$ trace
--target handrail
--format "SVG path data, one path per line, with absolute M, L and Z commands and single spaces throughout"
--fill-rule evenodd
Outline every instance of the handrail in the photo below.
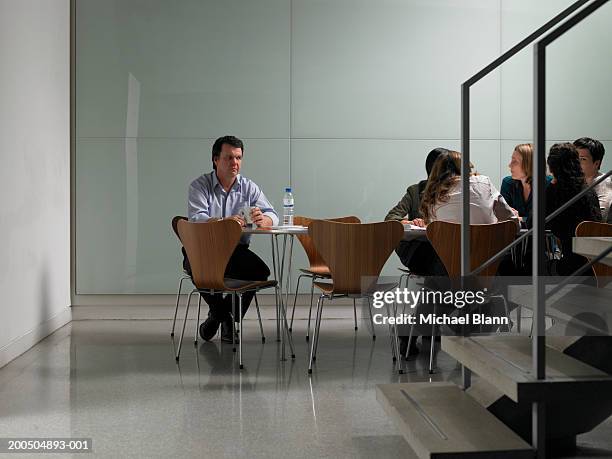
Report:
M 579 0 L 574 3 L 554 17 L 524 39 L 503 54 L 466 81 L 464 85 L 471 86 L 487 75 L 513 56 L 519 52 L 539 37 L 552 28 L 575 11 L 591 0 Z
M 591 0 L 578 0 L 543 25 L 539 28 L 466 81 L 461 86 L 461 141 L 462 163 L 461 167 L 463 204 L 462 215 L 461 244 L 461 273 L 464 277 L 470 270 L 469 224 L 470 220 L 469 197 L 469 177 L 470 151 L 469 147 L 470 139 L 469 119 L 470 101 L 469 88 L 516 54 L 545 33 L 554 27 L 585 4 Z
M 591 190 L 612 175 L 612 169 L 593 182 L 588 186 L 545 218 L 545 223 L 547 223 L 553 219 Z M 506 252 L 533 233 L 533 227 L 509 244 L 468 274 L 468 276 L 476 275 L 501 258 Z
M 545 190 L 545 174 L 546 166 L 545 162 L 546 148 L 545 144 L 546 102 L 545 94 L 546 84 L 546 47 L 609 1 L 610 0 L 596 0 L 535 44 L 534 49 L 534 142 L 533 199 L 533 228 L 534 232 L 533 243 L 533 297 L 535 308 L 533 322 L 534 331 L 533 336 L 533 372 L 537 379 L 545 379 L 545 301 L 546 297 L 544 283 L 539 276 L 545 272 L 544 266 L 545 261 L 540 252 L 544 248 L 545 240 L 545 221 L 543 217 L 545 210 L 544 194 Z
M 578 277 L 582 275 L 586 270 L 602 260 L 609 254 L 612 252 L 612 245 L 611 245 L 594 258 L 590 260 L 579 268 L 577 269 L 570 275 L 565 277 L 562 281 L 549 291 L 545 295 L 546 299 L 550 298 L 559 291 L 565 286 L 570 283 Z
M 533 174 L 534 182 L 532 204 L 533 202 L 533 267 L 532 271 L 534 312 L 533 319 L 532 353 L 533 359 L 533 374 L 537 380 L 544 380 L 546 376 L 546 346 L 545 317 L 546 295 L 544 282 L 540 275 L 544 273 L 544 258 L 540 252 L 545 243 L 544 199 L 545 185 L 545 158 L 546 150 L 545 146 L 546 100 L 545 96 L 546 82 L 546 47 L 609 1 L 610 0 L 596 0 L 535 44 L 534 49 L 534 166 Z M 536 449 L 538 458 L 546 458 L 546 407 L 545 403 L 535 402 L 532 407 L 532 445 Z

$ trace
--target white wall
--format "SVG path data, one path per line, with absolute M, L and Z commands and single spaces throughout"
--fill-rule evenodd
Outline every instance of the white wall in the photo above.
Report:
M 69 0 L 0 0 L 0 269 L 0 367 L 70 320 L 70 273 L 69 100 Z

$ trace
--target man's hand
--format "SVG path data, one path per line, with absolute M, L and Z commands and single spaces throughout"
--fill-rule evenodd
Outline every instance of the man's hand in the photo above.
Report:
M 232 219 L 237 221 L 241 226 L 241 227 L 245 227 L 246 224 L 243 218 L 238 215 L 234 215 L 226 218 L 228 219 Z
M 251 216 L 252 220 L 256 225 L 257 227 L 272 226 L 272 219 L 262 213 L 260 208 L 256 207 L 255 207 L 251 209 Z

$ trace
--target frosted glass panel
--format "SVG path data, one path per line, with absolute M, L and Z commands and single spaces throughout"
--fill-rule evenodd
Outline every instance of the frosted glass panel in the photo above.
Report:
M 78 137 L 95 137 L 216 137 L 231 132 L 244 137 L 267 138 L 289 137 L 289 96 L 290 6 L 288 0 L 269 0 L 224 2 L 193 0 L 77 0 L 77 65 Z M 130 74 L 136 82 L 140 92 L 137 134 L 126 133 L 126 115 Z
M 327 1 L 297 0 L 293 3 L 292 91 L 293 115 L 292 137 L 300 138 L 373 138 L 428 139 L 459 137 L 460 84 L 499 54 L 499 36 L 498 3 L 487 0 L 472 0 L 459 2 L 448 0 L 417 0 L 401 1 L 343 0 Z M 499 138 L 499 97 L 497 76 L 493 75 L 483 82 L 473 100 L 475 119 L 473 136 L 486 138 Z
M 425 159 L 430 150 L 436 147 L 457 149 L 460 143 L 458 139 L 451 141 L 404 141 L 382 140 L 292 140 L 292 173 L 295 196 L 296 214 L 314 217 L 336 217 L 350 215 L 358 216 L 363 222 L 382 221 L 387 213 L 404 195 L 408 186 L 426 178 Z M 472 146 L 472 159 L 479 172 L 490 176 L 494 184 L 499 187 L 500 166 L 499 141 L 473 141 Z M 385 273 L 396 276 L 399 261 L 394 254 L 385 269 Z M 296 259 L 297 263 L 305 263 L 305 259 Z
M 612 7 L 606 5 L 547 48 L 547 137 L 551 139 L 563 139 L 572 141 L 579 137 L 588 136 L 605 140 L 612 139 L 612 94 L 609 90 L 612 62 L 609 51 L 612 47 L 612 37 L 608 31 L 612 22 Z M 533 47 L 530 46 L 502 66 L 502 137 L 507 139 L 522 138 L 533 139 Z M 573 2 L 552 0 L 534 2 L 529 0 L 503 0 L 502 5 L 502 41 L 504 52 Z
M 288 0 L 176 0 L 76 0 L 76 251 L 77 293 L 174 293 L 181 260 L 178 244 L 169 225 L 173 215 L 185 215 L 187 187 L 192 178 L 211 170 L 210 149 L 215 138 L 230 133 L 245 139 L 243 174 L 256 181 L 280 212 L 284 186 L 294 187 L 297 214 L 318 217 L 357 215 L 365 222 L 380 221 L 399 200 L 409 185 L 425 178 L 424 161 L 428 151 L 437 146 L 460 150 L 460 84 L 571 3 L 571 0 Z M 599 138 L 608 149 L 603 170 L 612 164 L 612 93 L 609 89 L 612 8 L 609 4 L 549 49 L 548 144 L 588 136 Z M 490 176 L 497 187 L 508 172 L 507 166 L 514 145 L 532 140 L 532 50 L 531 46 L 471 89 L 471 158 L 478 172 Z M 269 238 L 253 238 L 252 247 L 271 267 Z M 306 265 L 305 255 L 296 243 L 293 270 Z M 399 261 L 394 254 L 383 272 L 395 275 Z

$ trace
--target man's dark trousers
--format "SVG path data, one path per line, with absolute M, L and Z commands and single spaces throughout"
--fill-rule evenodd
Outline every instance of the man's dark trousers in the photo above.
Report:
M 225 277 L 233 279 L 259 281 L 267 280 L 270 275 L 270 271 L 267 265 L 260 257 L 250 250 L 248 245 L 244 244 L 239 244 L 234 251 L 228 263 L 225 273 Z M 232 310 L 232 295 L 226 295 L 224 299 L 223 294 L 202 294 L 202 296 L 209 305 L 210 315 L 214 318 L 220 321 L 226 320 Z M 244 316 L 256 292 L 251 291 L 243 294 L 242 307 L 242 314 Z M 236 313 L 234 317 L 238 323 L 238 299 L 237 297 L 235 303 Z M 185 257 L 184 264 L 185 269 L 190 273 L 188 261 Z

